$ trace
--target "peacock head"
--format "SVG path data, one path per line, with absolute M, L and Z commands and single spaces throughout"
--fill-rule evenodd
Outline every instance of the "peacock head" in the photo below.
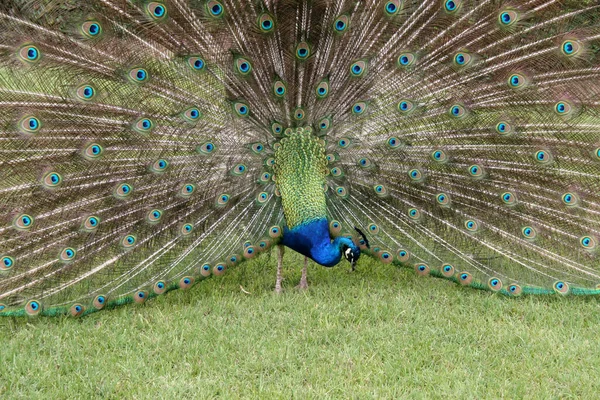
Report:
M 351 264 L 353 271 L 357 261 L 360 256 L 360 249 L 354 242 L 351 238 L 347 237 L 339 237 L 337 239 L 340 250 L 343 256 Z

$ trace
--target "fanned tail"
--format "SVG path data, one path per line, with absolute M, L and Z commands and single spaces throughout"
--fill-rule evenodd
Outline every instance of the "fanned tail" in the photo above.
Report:
M 224 270 L 270 247 L 281 235 L 285 221 L 273 170 L 278 142 L 299 127 L 324 140 L 329 166 L 324 187 L 331 235 L 353 235 L 366 252 L 386 262 L 393 262 L 471 286 L 508 294 L 537 293 L 599 294 L 600 150 L 599 84 L 600 6 L 571 1 L 537 0 L 521 2 L 441 0 L 337 1 L 149 1 L 98 0 L 72 5 L 66 1 L 9 2 L 0 6 L 0 154 L 1 172 L 0 307 L 5 315 L 70 313 L 79 315 L 112 305 L 145 299 Z M 371 245 L 369 250 L 354 229 L 362 229 Z

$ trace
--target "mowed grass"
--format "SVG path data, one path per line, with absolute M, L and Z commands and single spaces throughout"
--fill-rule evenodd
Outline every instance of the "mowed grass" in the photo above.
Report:
M 413 271 L 362 259 L 355 273 L 350 272 L 347 262 L 329 270 L 311 263 L 309 270 L 310 290 L 301 292 L 293 287 L 298 283 L 303 259 L 290 251 L 286 252 L 285 293 L 279 296 L 273 293 L 275 274 L 275 252 L 229 271 L 224 276 L 203 281 L 187 291 L 175 291 L 141 305 L 130 305 L 76 319 L 67 317 L 45 318 L 0 319 L 1 360 L 0 371 L 0 398 L 111 398 L 115 399 L 202 398 L 320 399 L 413 398 L 597 398 L 600 391 L 600 299 L 533 297 L 513 299 L 461 287 L 439 279 L 417 277 Z

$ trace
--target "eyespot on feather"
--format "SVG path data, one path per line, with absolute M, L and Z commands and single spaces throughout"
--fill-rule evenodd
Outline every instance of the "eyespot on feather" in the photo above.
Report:
M 200 268 L 200 275 L 204 277 L 207 277 L 211 275 L 211 267 L 209 264 L 205 264 L 201 267 Z
M 129 73 L 128 75 L 130 79 L 134 82 L 138 83 L 142 83 L 147 81 L 149 77 L 147 70 L 143 68 L 133 68 Z
M 326 131 L 330 128 L 331 124 L 331 120 L 328 118 L 324 118 L 320 120 L 318 124 L 318 127 L 321 132 L 325 132 Z
M 517 195 L 512 192 L 503 192 L 500 197 L 503 203 L 509 206 L 514 206 L 517 202 Z
M 462 0 L 445 0 L 444 3 L 444 8 L 447 13 L 452 14 L 456 13 L 460 8 L 462 4 Z
M 411 112 L 414 108 L 414 104 L 412 101 L 405 99 L 403 100 L 401 100 L 398 104 L 398 110 L 403 113 L 407 114 Z
M 37 47 L 33 45 L 26 45 L 21 47 L 18 53 L 20 59 L 27 63 L 35 63 L 39 61 L 41 57 L 41 53 Z
M 280 80 L 278 80 L 274 82 L 273 88 L 273 92 L 275 96 L 279 98 L 283 98 L 286 92 L 286 86 L 284 82 Z
M 165 293 L 167 286 L 165 281 L 159 280 L 161 281 L 158 281 L 154 284 L 153 289 L 154 293 L 158 294 L 159 295 Z
M 206 142 L 196 148 L 197 152 L 201 153 L 199 154 L 209 155 L 215 152 L 216 148 L 216 145 L 212 142 Z
M 431 154 L 431 159 L 432 157 L 433 161 L 440 163 L 444 163 L 448 161 L 449 160 L 448 156 L 445 151 L 441 150 L 434 150 Z
M 160 221 L 163 216 L 163 211 L 158 209 L 154 209 L 147 213 L 147 221 L 151 223 L 156 223 Z
M 230 196 L 227 194 L 222 194 L 217 197 L 217 204 L 218 206 L 222 206 L 226 205 L 229 201 L 230 200 Z
M 254 246 L 250 245 L 251 246 L 247 246 L 244 250 L 244 255 L 243 253 L 244 258 L 249 259 L 250 259 L 254 258 L 257 253 L 257 251 Z
M 385 14 L 390 17 L 397 15 L 401 9 L 403 2 L 402 0 L 390 0 L 385 3 L 384 8 Z
M 362 101 L 355 103 L 352 107 L 352 113 L 355 115 L 362 115 L 367 109 L 368 105 L 366 102 Z
M 283 126 L 278 122 L 273 122 L 271 125 L 271 133 L 272 131 L 273 135 L 278 136 L 282 134 L 283 130 Z
M 440 193 L 435 196 L 435 198 L 437 203 L 442 206 L 448 206 L 450 203 L 450 196 L 445 193 Z
M 535 154 L 534 156 L 535 160 L 538 164 L 542 164 L 542 165 L 551 163 L 553 160 L 552 154 L 548 151 L 544 150 L 538 150 Z
M 556 293 L 563 295 L 565 295 L 569 293 L 569 286 L 566 282 L 562 281 L 557 281 L 553 284 L 553 288 Z
M 76 255 L 76 251 L 74 248 L 68 247 L 63 249 L 60 253 L 59 257 L 61 261 L 65 262 L 69 262 L 73 260 L 74 259 Z
M 52 171 L 54 172 L 49 172 L 45 174 L 42 180 L 42 182 L 45 187 L 50 189 L 58 187 L 62 182 L 63 180 L 61 175 L 56 172 Z
M 101 36 L 102 32 L 102 28 L 99 22 L 92 20 L 88 20 L 90 21 L 85 21 L 81 26 L 81 32 L 88 38 L 95 38 Z
M 234 61 L 234 66 L 236 71 L 240 74 L 244 76 L 246 76 L 252 72 L 252 63 L 247 59 L 243 57 L 237 57 Z
M 519 89 L 524 87 L 529 83 L 527 78 L 523 75 L 518 73 L 514 73 L 509 76 L 508 81 L 508 86 L 511 88 L 515 89 Z
M 401 263 L 406 263 L 410 260 L 411 256 L 409 251 L 404 249 L 399 249 L 396 254 L 397 260 Z
M 561 199 L 563 203 L 564 204 L 568 207 L 574 207 L 578 206 L 580 201 L 579 197 L 576 193 L 572 192 L 567 192 L 561 196 Z
M 579 41 L 575 40 L 564 40 L 560 46 L 560 49 L 563 55 L 570 57 L 577 56 L 581 51 L 583 47 Z
M 457 104 L 452 106 L 449 110 L 449 115 L 453 118 L 459 119 L 464 117 L 467 113 L 465 107 L 459 104 Z
M 468 168 L 468 172 L 471 177 L 476 180 L 482 179 L 485 175 L 485 171 L 482 166 L 475 164 L 473 165 L 472 165 Z
M 479 229 L 479 224 L 477 221 L 469 219 L 470 220 L 466 220 L 464 224 L 466 230 L 472 233 L 474 233 L 478 231 Z
M 190 223 L 186 223 L 181 226 L 180 231 L 181 235 L 186 236 L 192 233 L 194 228 L 193 224 Z
M 258 18 L 257 23 L 259 28 L 262 33 L 269 33 L 273 31 L 275 27 L 275 21 L 272 15 L 271 15 L 267 13 L 262 13 Z
M 162 20 L 166 18 L 167 14 L 167 9 L 165 5 L 161 3 L 157 2 L 151 2 L 146 5 L 146 10 L 148 14 L 152 19 L 157 20 Z
M 523 237 L 529 240 L 533 240 L 536 239 L 538 234 L 536 229 L 530 226 L 526 226 L 521 229 L 521 232 L 523 236 Z
M 459 277 L 459 283 L 466 286 L 466 285 L 470 285 L 473 280 L 473 276 L 468 272 L 464 271 L 466 272 L 461 272 L 458 277 Z
M 329 93 L 329 81 L 327 80 L 322 80 L 318 85 L 315 90 L 316 92 L 317 98 L 322 99 L 327 97 Z
M 592 252 L 596 250 L 597 250 L 598 244 L 597 240 L 592 236 L 584 236 L 579 239 L 579 241 L 580 245 L 586 250 Z
M 381 251 L 379 255 L 380 260 L 385 264 L 389 264 L 393 262 L 393 258 L 392 254 L 387 251 Z
M 507 136 L 513 133 L 513 129 L 512 125 L 507 122 L 503 121 L 500 121 L 496 126 L 495 128 L 497 133 L 501 135 L 502 136 Z
M 488 286 L 492 291 L 496 291 L 496 292 L 501 290 L 503 286 L 501 280 L 497 278 L 493 277 L 491 277 L 488 281 Z
M 407 212 L 408 217 L 413 220 L 419 220 L 421 217 L 421 213 L 418 209 L 414 208 L 409 208 Z
M 14 258 L 6 255 L 0 257 L 0 271 L 7 271 L 14 267 L 15 263 Z
M 153 121 L 147 118 L 141 118 L 134 123 L 133 128 L 135 130 L 140 133 L 149 133 L 153 130 L 154 126 L 154 125 Z
M 215 265 L 212 272 L 214 275 L 219 276 L 223 275 L 226 270 L 226 265 L 222 263 L 218 263 L 220 264 Z
M 336 187 L 335 192 L 337 196 L 343 198 L 347 198 L 348 194 L 348 193 L 345 187 L 341 186 L 337 186 L 339 187 Z
M 85 307 L 82 305 L 78 303 L 77 303 L 75 304 L 74 304 L 70 307 L 69 312 L 72 317 L 78 317 L 82 315 L 85 311 Z
M 213 0 L 206 2 L 206 10 L 208 15 L 213 18 L 220 18 L 223 16 L 224 12 L 224 7 L 219 1 Z
M 455 273 L 455 269 L 453 265 L 449 264 L 443 264 L 441 270 L 442 275 L 448 278 L 449 278 L 453 277 Z
M 187 59 L 187 61 L 189 66 L 195 71 L 203 71 L 206 65 L 205 59 L 199 56 L 192 56 Z
M 340 234 L 342 229 L 342 223 L 336 220 L 332 220 L 329 224 L 329 229 L 330 233 L 332 236 L 336 236 Z
M 460 68 L 466 67 L 466 66 L 470 65 L 473 60 L 473 59 L 472 55 L 467 52 L 463 51 L 456 53 L 454 57 L 453 56 L 453 61 L 454 65 Z
M 122 199 L 129 197 L 132 193 L 134 188 L 130 185 L 126 183 L 122 183 L 117 185 L 114 191 L 114 192 L 115 197 Z
M 21 131 L 22 132 L 26 134 L 33 134 L 37 133 L 40 129 L 42 125 L 40 120 L 36 117 L 32 116 L 25 116 L 19 123 L 19 127 Z
M 184 290 L 188 289 L 192 286 L 194 282 L 194 278 L 190 276 L 188 276 L 181 278 L 181 280 L 179 282 L 179 288 Z
M 141 291 L 137 291 L 133 296 L 133 299 L 135 303 L 139 304 L 143 304 L 146 300 L 148 296 L 148 294 L 146 291 L 140 290 Z
M 104 295 L 97 295 L 94 299 L 92 303 L 94 308 L 95 308 L 98 310 L 100 310 L 104 308 L 106 304 L 107 300 L 107 297 Z
M 382 197 L 387 195 L 388 194 L 387 190 L 385 186 L 381 184 L 376 184 L 378 185 L 373 186 L 374 191 L 376 195 Z
M 349 29 L 350 24 L 350 20 L 349 16 L 345 15 L 341 15 L 334 21 L 333 26 L 334 30 L 336 33 L 341 34 L 345 32 Z
M 554 106 L 554 110 L 557 115 L 562 116 L 568 116 L 572 113 L 574 108 L 573 107 L 570 102 L 566 101 L 558 101 Z
M 19 230 L 27 230 L 31 228 L 34 224 L 34 218 L 31 216 L 27 214 L 21 214 L 16 217 L 13 222 L 13 226 Z
M 40 302 L 36 300 L 30 300 L 26 303 L 25 308 L 25 310 L 28 315 L 33 316 L 38 315 L 42 310 L 42 306 Z
M 183 118 L 187 121 L 193 123 L 199 120 L 203 116 L 201 112 L 200 112 L 198 108 L 193 107 L 188 109 L 183 113 Z
M 518 296 L 521 295 L 522 291 L 522 287 L 517 284 L 510 284 L 507 289 L 510 295 L 514 296 Z
M 311 50 L 309 45 L 305 42 L 300 42 L 296 47 L 296 58 L 300 60 L 305 60 L 309 58 L 311 53 Z
M 238 164 L 232 168 L 231 173 L 236 176 L 240 176 L 245 174 L 246 173 L 248 169 L 246 165 L 242 164 Z
M 150 166 L 150 170 L 153 172 L 157 173 L 161 173 L 166 171 L 169 165 L 169 162 L 165 159 L 158 159 Z
M 430 268 L 427 264 L 421 263 L 417 264 L 415 264 L 415 272 L 420 276 L 428 276 L 430 273 Z
M 519 18 L 519 14 L 514 10 L 504 10 L 499 13 L 498 18 L 499 24 L 502 26 L 506 26 L 506 27 L 514 25 L 518 20 Z
M 269 236 L 274 239 L 277 238 L 278 238 L 282 235 L 282 231 L 281 227 L 276 225 L 271 227 L 268 232 Z
M 130 235 L 126 235 L 121 241 L 121 245 L 125 248 L 128 249 L 133 247 L 136 243 L 137 241 L 137 239 L 135 235 L 128 234 Z
M 303 108 L 299 107 L 294 110 L 294 114 L 293 115 L 295 120 L 300 121 L 304 119 L 306 115 L 306 114 Z
M 257 204 L 260 205 L 264 205 L 269 199 L 269 194 L 266 192 L 261 192 L 257 195 L 256 200 Z
M 96 95 L 96 91 L 94 87 L 90 85 L 83 85 L 78 88 L 76 92 L 78 98 L 83 101 L 89 101 L 93 99 Z
M 424 180 L 424 176 L 421 170 L 415 168 L 408 171 L 408 175 L 410 179 L 414 182 L 421 182 Z
M 248 105 L 244 102 L 239 101 L 233 103 L 233 108 L 236 114 L 240 117 L 245 117 L 249 115 L 250 110 Z
M 366 60 L 359 60 L 351 64 L 350 69 L 350 73 L 352 77 L 357 77 L 355 78 L 362 77 L 367 72 L 368 64 Z
M 410 66 L 414 64 L 416 57 L 412 52 L 403 52 L 398 56 L 397 61 L 397 65 L 402 68 L 405 68 Z

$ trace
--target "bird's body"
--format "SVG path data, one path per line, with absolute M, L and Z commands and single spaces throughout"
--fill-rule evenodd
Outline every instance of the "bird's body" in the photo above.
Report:
M 543 0 L 502 1 L 430 0 L 259 0 L 90 0 L 10 0 L 0 6 L 0 315 L 70 312 L 75 315 L 134 300 L 138 302 L 176 287 L 188 287 L 198 278 L 216 274 L 279 243 L 327 267 L 344 258 L 354 263 L 361 253 L 467 285 L 508 294 L 599 294 L 600 176 L 600 7 L 595 2 Z

